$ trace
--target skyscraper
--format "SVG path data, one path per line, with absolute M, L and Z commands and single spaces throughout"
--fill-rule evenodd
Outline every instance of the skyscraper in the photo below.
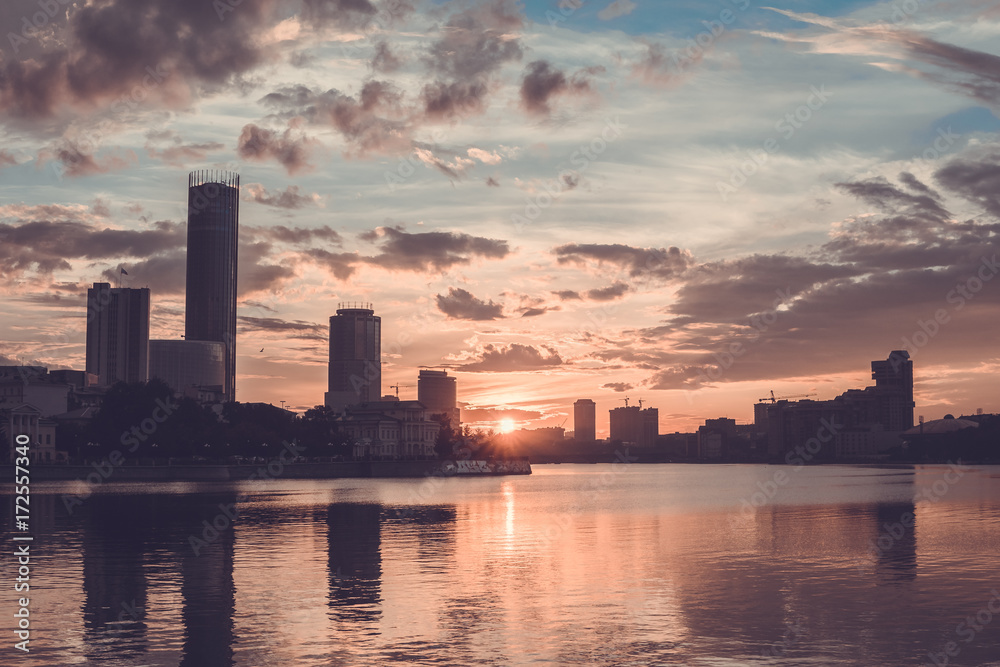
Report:
M 95 283 L 88 291 L 86 346 L 86 372 L 98 376 L 98 386 L 108 386 L 120 381 L 129 382 L 145 382 L 148 378 L 148 360 L 150 297 L 148 288 L 111 288 L 110 283 Z
M 216 341 L 226 344 L 223 392 L 229 401 L 235 400 L 236 356 L 236 320 L 237 284 L 239 184 L 239 175 L 231 172 L 197 171 L 189 173 L 187 245 L 185 338 L 189 340 Z
M 330 351 L 328 375 L 328 391 L 325 397 L 325 404 L 338 412 L 348 406 L 371 401 L 379 401 L 381 397 L 381 318 L 375 315 L 370 303 L 357 306 L 341 305 L 335 316 L 330 317 Z
M 457 406 L 457 389 L 456 378 L 448 375 L 447 371 L 427 370 L 420 370 L 418 377 L 418 401 L 426 407 L 429 415 L 443 415 L 449 418 L 451 428 L 458 428 L 460 419 L 460 412 Z
M 904 431 L 913 427 L 913 409 L 915 405 L 913 395 L 913 363 L 908 352 L 904 350 L 893 350 L 885 361 L 877 360 L 871 362 L 872 378 L 876 383 L 875 387 L 880 399 L 878 405 L 881 421 L 887 431 Z
M 640 447 L 653 447 L 658 436 L 658 408 L 648 408 L 642 409 L 636 406 L 627 406 L 612 409 L 609 416 L 610 440 L 625 443 L 631 443 Z
M 574 404 L 574 437 L 577 442 L 594 442 L 596 439 L 596 405 L 592 399 L 579 399 Z

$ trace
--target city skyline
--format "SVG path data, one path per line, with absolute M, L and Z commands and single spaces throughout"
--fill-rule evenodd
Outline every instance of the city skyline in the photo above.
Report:
M 443 369 L 456 378 L 463 423 L 538 428 L 573 420 L 573 401 L 587 397 L 597 402 L 597 436 L 608 436 L 607 412 L 628 396 L 659 409 L 660 432 L 693 431 L 708 417 L 750 422 L 759 397 L 810 394 L 824 400 L 869 383 L 868 363 L 890 350 L 906 349 L 914 362 L 916 416 L 1000 411 L 994 378 L 1000 361 L 992 329 L 1000 313 L 995 241 L 1000 213 L 1000 168 L 995 8 L 975 2 L 956 8 L 923 3 L 816 3 L 810 15 L 736 2 L 676 8 L 624 1 L 568 6 L 497 1 L 404 8 L 397 2 L 334 15 L 288 3 L 243 3 L 206 18 L 159 1 L 149 4 L 183 40 L 132 39 L 127 54 L 97 48 L 93 31 L 119 3 L 105 2 L 50 20 L 51 39 L 4 40 L 0 65 L 0 276 L 0 362 L 84 369 L 87 288 L 100 281 L 150 289 L 152 337 L 177 340 L 184 333 L 187 172 L 208 169 L 241 173 L 237 401 L 283 402 L 299 412 L 322 402 L 327 383 L 328 319 L 342 302 L 373 302 L 382 321 L 381 386 L 416 385 L 420 368 Z M 13 84 L 45 56 L 63 64 L 37 80 L 49 93 L 32 95 Z M 32 3 L 11 3 L 0 10 L 10 26 L 38 11 Z M 88 86 L 70 86 L 73 67 L 108 72 Z M 205 44 L 241 45 L 240 57 L 211 60 Z

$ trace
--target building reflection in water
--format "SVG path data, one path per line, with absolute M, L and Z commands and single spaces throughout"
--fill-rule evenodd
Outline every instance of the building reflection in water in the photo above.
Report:
M 85 597 L 82 609 L 87 658 L 91 660 L 106 659 L 109 652 L 123 660 L 134 660 L 148 651 L 145 620 L 147 601 L 147 583 L 143 560 L 148 538 L 152 505 L 150 496 L 127 498 L 95 494 L 78 510 L 84 513 L 84 528 L 82 535 L 83 586 Z
M 868 556 L 873 559 L 876 574 L 880 582 L 893 581 L 908 581 L 916 578 L 917 558 L 916 522 L 919 512 L 912 501 L 898 503 L 880 503 L 875 507 L 876 520 L 875 535 L 869 539 Z
M 213 497 L 197 496 L 196 501 L 188 504 L 187 520 L 179 524 L 201 535 L 205 529 L 204 520 L 224 527 L 217 531 L 217 537 L 200 546 L 197 556 L 189 543 L 187 535 L 179 536 L 183 545 L 180 553 L 182 582 L 184 637 L 183 657 L 179 667 L 233 666 L 233 619 L 235 604 L 233 576 L 235 535 L 236 528 L 223 519 L 226 515 L 220 506 L 233 504 L 236 499 L 233 495 Z
M 219 504 L 233 502 L 234 495 L 137 495 L 129 496 L 93 494 L 79 509 L 84 526 L 82 547 L 84 602 L 82 607 L 87 659 L 96 662 L 121 661 L 138 664 L 149 651 L 148 626 L 154 619 L 148 606 L 149 568 L 161 569 L 176 566 L 179 571 L 183 629 L 183 653 L 179 664 L 184 667 L 229 666 L 233 664 L 233 624 L 234 602 L 233 569 L 234 529 L 230 526 L 220 531 L 195 554 L 189 541 L 191 535 L 201 536 L 206 518 L 210 522 L 220 513 Z
M 377 624 L 380 615 L 381 595 L 380 591 L 381 575 L 380 527 L 382 507 L 377 504 L 334 503 L 327 507 L 328 549 L 330 587 L 329 604 L 331 612 L 336 619 L 350 623 Z

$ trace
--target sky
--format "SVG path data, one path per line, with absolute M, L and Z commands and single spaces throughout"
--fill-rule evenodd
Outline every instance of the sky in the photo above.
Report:
M 827 398 L 871 384 L 870 362 L 906 348 L 914 362 L 916 416 L 998 411 L 1000 284 L 995 241 L 1000 224 L 1000 3 L 979 1 L 801 2 L 599 0 L 446 2 L 411 0 L 12 0 L 0 7 L 0 186 L 0 362 L 84 368 L 86 287 L 128 273 L 123 285 L 151 289 L 151 338 L 178 338 L 183 331 L 187 172 L 198 169 L 236 170 L 241 176 L 237 398 L 304 410 L 322 402 L 326 387 L 328 319 L 341 303 L 370 302 L 382 320 L 383 392 L 414 399 L 419 368 L 445 369 L 456 376 L 464 421 L 480 426 L 572 427 L 572 401 L 596 400 L 599 435 L 607 435 L 607 410 L 631 402 L 659 408 L 661 432 L 687 431 L 716 416 L 751 422 L 754 402 L 768 395 Z

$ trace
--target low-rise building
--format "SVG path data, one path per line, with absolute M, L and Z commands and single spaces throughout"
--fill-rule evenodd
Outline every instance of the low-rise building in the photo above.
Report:
M 66 412 L 68 408 L 68 398 L 70 391 L 70 385 L 49 374 L 46 368 L 33 366 L 0 366 L 0 406 L 12 407 L 26 403 L 38 409 L 43 417 L 49 417 Z
M 366 459 L 429 458 L 435 456 L 435 444 L 441 427 L 439 423 L 430 419 L 427 408 L 419 401 L 382 400 L 362 403 L 347 407 L 340 423 L 344 432 L 352 446 L 354 459 Z
M 67 456 L 65 452 L 61 452 L 56 449 L 56 421 L 47 417 L 36 407 L 30 404 L 24 403 L 18 405 L 6 404 L 0 408 L 0 419 L 8 449 L 9 460 L 13 461 L 20 455 L 14 449 L 21 444 L 17 441 L 19 436 L 28 436 L 29 457 L 33 463 L 50 463 L 66 460 Z

